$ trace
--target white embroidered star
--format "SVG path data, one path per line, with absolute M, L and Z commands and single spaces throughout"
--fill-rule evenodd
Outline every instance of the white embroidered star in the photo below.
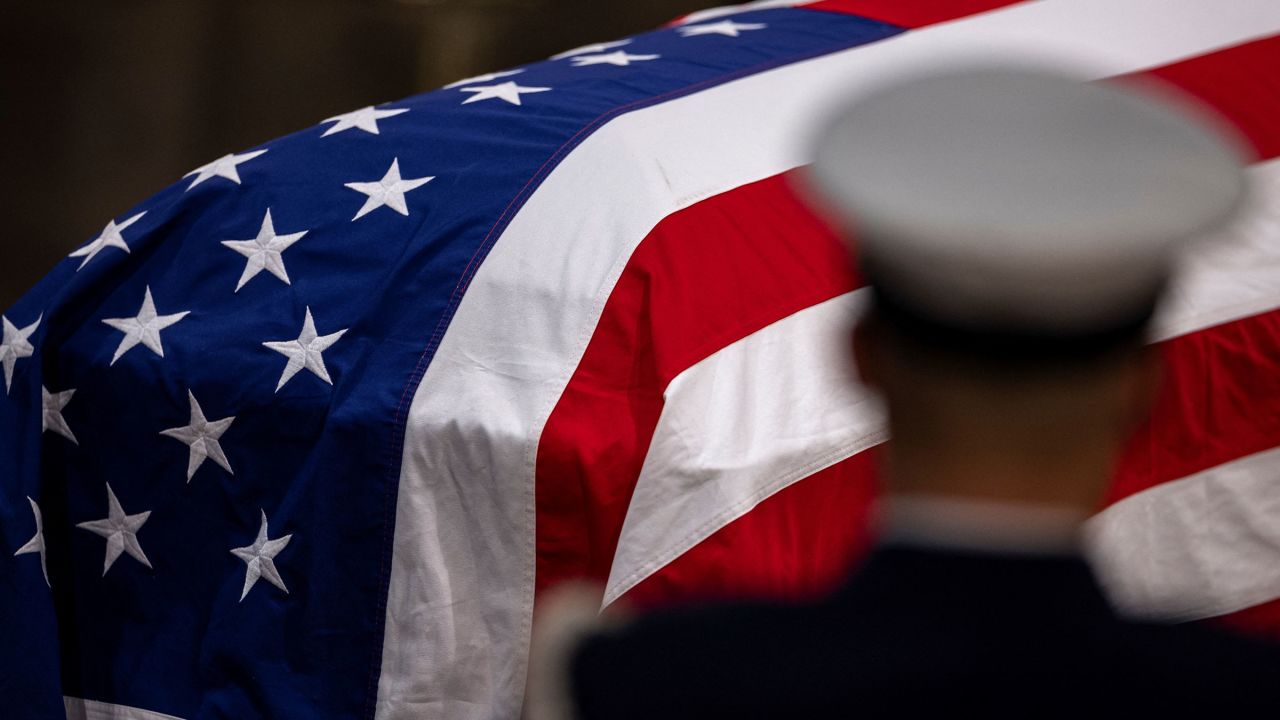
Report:
M 14 557 L 30 553 L 38 553 L 46 585 L 52 587 L 49 581 L 46 560 L 46 549 L 43 536 L 43 528 L 41 512 L 36 502 L 28 496 L 27 498 L 31 506 L 34 516 L 36 530 L 34 536 L 25 544 L 14 553 Z
M 764 29 L 768 25 L 761 23 L 738 23 L 732 20 L 726 20 L 715 23 L 697 24 L 677 27 L 677 31 L 684 37 L 713 34 L 718 34 L 733 37 L 739 37 L 741 31 L 747 31 Z
M 364 194 L 368 196 L 364 204 L 352 219 L 354 221 L 380 207 L 386 206 L 405 216 L 409 214 L 405 198 L 406 193 L 422 186 L 434 179 L 434 175 L 410 179 L 402 179 L 398 165 L 398 158 L 395 158 L 383 178 L 378 181 L 345 183 L 345 187 Z
M 462 105 L 489 99 L 500 99 L 517 106 L 522 105 L 521 95 L 550 91 L 552 88 L 521 86 L 514 82 L 508 82 L 495 85 L 468 87 L 462 88 L 462 92 L 476 93 L 462 102 Z
M 22 328 L 16 327 L 7 317 L 0 315 L 0 364 L 3 368 L 7 395 L 11 387 L 12 378 L 17 360 L 32 356 L 34 348 L 29 339 L 39 325 L 42 319 L 42 314 L 33 323 Z
M 42 432 L 51 430 L 78 445 L 78 441 L 63 417 L 62 411 L 72 398 L 76 389 L 70 389 L 52 394 L 42 385 Z
M 108 516 L 103 519 L 78 523 L 77 527 L 90 531 L 106 539 L 106 548 L 103 570 L 104 576 L 121 554 L 126 553 L 150 569 L 152 566 L 139 544 L 136 534 L 147 520 L 152 511 L 130 515 L 126 514 L 108 483 L 106 485 L 109 505 Z
M 256 238 L 248 240 L 227 240 L 220 243 L 248 259 L 235 289 L 236 293 L 251 279 L 264 269 L 268 271 L 286 284 L 291 284 L 281 255 L 286 249 L 306 235 L 306 230 L 279 236 L 274 228 L 270 209 L 268 209 Z
M 379 110 L 372 106 L 370 106 L 328 118 L 321 122 L 336 122 L 320 136 L 325 137 L 354 128 L 376 135 L 380 135 L 377 120 L 388 118 L 410 111 L 406 108 Z
M 318 336 L 310 309 L 307 306 L 303 327 L 299 337 L 295 340 L 276 341 L 264 342 L 263 345 L 286 356 L 288 360 L 276 387 L 276 393 L 295 375 L 304 368 L 310 371 L 326 383 L 333 385 L 321 354 L 344 335 L 347 329 L 343 329 L 323 336 Z
M 124 250 L 127 254 L 130 250 L 122 236 L 122 231 L 132 225 L 146 214 L 145 210 L 129 218 L 118 225 L 113 220 L 109 221 L 102 232 L 96 238 L 80 248 L 70 253 L 68 257 L 85 257 L 77 269 L 81 269 L 101 251 L 108 247 L 114 247 Z
M 600 64 L 608 64 L 618 66 L 628 66 L 631 62 L 657 60 L 660 56 L 655 54 L 641 55 L 633 55 L 621 50 L 612 53 L 596 55 L 582 55 L 571 58 L 574 67 L 581 67 Z
M 466 85 L 484 82 L 490 82 L 496 79 L 513 76 L 524 72 L 523 68 L 510 70 L 488 73 L 454 82 L 444 86 L 444 89 L 450 89 Z
M 197 176 L 187 189 L 189 191 L 206 180 L 215 177 L 221 177 L 232 181 L 237 184 L 242 183 L 236 167 L 267 152 L 267 148 L 240 154 L 228 154 L 214 161 L 200 167 L 188 173 L 182 177 Z
M 286 535 L 273 540 L 268 539 L 268 522 L 265 511 L 261 511 L 261 526 L 253 545 L 231 549 L 231 553 L 246 563 L 246 575 L 240 600 L 244 599 L 260 577 L 264 577 L 272 584 L 286 593 L 289 592 L 275 566 L 274 559 L 290 542 L 292 534 Z
M 587 53 L 600 53 L 612 49 L 625 46 L 633 42 L 629 39 L 600 43 L 596 43 L 583 46 L 552 56 L 551 60 L 559 60 Z
M 230 474 L 234 474 L 228 460 L 219 443 L 219 439 L 236 419 L 232 416 L 213 421 L 207 420 L 193 393 L 189 389 L 190 419 L 189 425 L 163 430 L 160 434 L 180 441 L 189 446 L 189 459 L 187 471 L 188 483 L 206 458 L 211 458 Z
M 148 285 L 145 289 L 143 303 L 136 317 L 103 319 L 104 323 L 124 333 L 111 361 L 112 365 L 127 352 L 140 343 L 162 358 L 164 354 L 160 332 L 180 321 L 191 312 L 186 311 L 165 315 L 158 315 Z

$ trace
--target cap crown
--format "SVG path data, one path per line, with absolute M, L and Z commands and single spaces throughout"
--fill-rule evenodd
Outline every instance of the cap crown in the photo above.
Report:
M 844 108 L 820 136 L 812 172 L 819 189 L 844 223 L 856 229 L 859 251 L 876 270 L 872 281 L 888 285 L 904 301 L 947 322 L 978 321 L 1031 330 L 1085 331 L 1151 299 L 1180 244 L 1221 224 L 1238 207 L 1246 188 L 1240 149 L 1205 116 L 1169 95 L 1104 83 L 1087 83 L 1050 71 L 1001 68 L 974 68 L 914 79 L 877 90 Z

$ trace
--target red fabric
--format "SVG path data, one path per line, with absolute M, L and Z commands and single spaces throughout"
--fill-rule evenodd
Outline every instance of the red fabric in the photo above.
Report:
M 838 237 L 796 197 L 783 176 L 776 176 L 712 197 L 665 218 L 637 248 L 609 298 L 585 354 L 544 428 L 537 455 L 536 480 L 538 589 L 567 578 L 586 577 L 603 580 L 607 575 L 628 504 L 662 407 L 662 392 L 677 374 L 716 351 L 788 315 L 851 290 L 858 285 Z
M 1280 642 L 1280 598 L 1272 601 L 1213 619 L 1212 623 L 1241 633 Z
M 1235 459 L 1280 445 L 1280 311 L 1273 311 L 1175 339 L 1162 345 L 1166 364 L 1164 387 L 1149 421 L 1130 441 L 1107 500 L 1107 505 L 1161 483 L 1177 479 Z
M 949 21 L 1019 3 L 1020 0 L 823 0 L 823 1 L 801 6 L 805 9 L 819 10 L 863 17 L 902 27 L 913 28 Z
M 1168 365 L 1164 389 L 1151 421 L 1132 439 L 1107 502 L 1111 503 L 1159 483 L 1198 472 L 1218 464 L 1280 444 L 1280 332 L 1280 320 L 1271 314 L 1243 320 L 1165 346 Z M 1263 161 L 1280 155 L 1280 81 L 1274 70 L 1280 66 L 1280 37 L 1271 37 L 1118 79 L 1122 82 L 1155 79 L 1172 84 L 1197 98 L 1238 131 Z

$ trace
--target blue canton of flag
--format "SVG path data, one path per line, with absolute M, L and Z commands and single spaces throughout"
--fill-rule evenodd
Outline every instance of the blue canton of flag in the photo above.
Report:
M 388 576 L 406 408 L 473 274 L 520 206 L 575 145 L 614 116 L 750 74 L 893 35 L 900 29 L 864 19 L 788 10 L 763 10 L 744 18 L 675 27 L 566 53 L 544 62 L 473 78 L 409 99 L 334 116 L 310 129 L 210 162 L 117 218 L 2 315 L 0 425 L 0 705 L 5 717 L 62 717 L 66 708 L 142 708 L 127 717 L 372 717 L 381 666 Z

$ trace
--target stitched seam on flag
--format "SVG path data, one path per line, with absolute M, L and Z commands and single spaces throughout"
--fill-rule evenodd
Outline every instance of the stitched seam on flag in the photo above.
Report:
M 845 459 L 885 442 L 888 438 L 888 429 L 881 429 L 837 447 L 819 457 L 780 476 L 774 481 L 762 486 L 742 500 L 727 507 L 721 512 L 703 522 L 674 545 L 674 549 L 656 556 L 649 562 L 637 568 L 618 582 L 615 590 L 608 592 L 603 599 L 602 607 L 607 606 L 617 600 L 642 580 L 670 563 L 713 532 L 726 524 L 726 519 L 739 517 L 775 493 L 792 484 Z
M 724 75 L 610 109 L 588 122 L 551 154 L 512 198 L 494 223 L 460 275 L 446 307 L 417 363 L 407 379 L 397 406 L 389 444 L 388 481 L 383 503 L 384 538 L 379 570 L 380 593 L 375 609 L 375 626 L 381 629 L 371 657 L 365 717 L 374 720 L 377 708 L 378 682 L 380 678 L 390 580 L 390 565 L 394 550 L 396 497 L 398 489 L 408 407 L 470 282 L 481 263 L 516 214 L 540 183 L 567 155 L 590 135 L 611 120 L 629 112 L 645 108 L 774 69 L 895 37 L 907 29 L 888 23 L 869 20 L 900 31 L 893 34 L 858 43 L 840 43 L 812 51 L 747 67 Z M 529 512 L 536 515 L 536 508 L 528 502 Z M 533 442 L 535 462 L 537 443 Z M 531 617 L 524 624 L 531 625 Z

